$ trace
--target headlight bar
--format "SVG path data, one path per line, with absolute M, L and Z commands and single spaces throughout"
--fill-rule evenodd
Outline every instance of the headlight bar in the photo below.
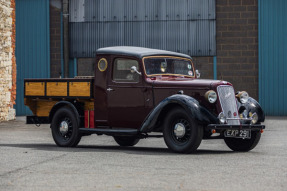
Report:
M 250 121 L 252 125 L 253 124 L 256 124 L 258 120 L 258 115 L 255 113 L 252 114 L 251 112 L 250 115 L 251 113 L 250 117 L 248 118 L 228 118 L 224 117 L 223 113 L 221 112 L 218 117 L 219 120 L 222 125 L 223 123 L 222 124 L 224 118 L 225 123 L 229 120 L 235 120 L 246 121 Z

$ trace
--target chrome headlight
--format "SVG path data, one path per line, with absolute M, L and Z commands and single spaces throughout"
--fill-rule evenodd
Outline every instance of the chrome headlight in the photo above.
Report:
M 220 124 L 225 124 L 226 122 L 226 118 L 223 113 L 222 111 L 218 116 L 218 117 Z
M 205 98 L 211 103 L 215 103 L 217 99 L 217 95 L 215 91 L 211 90 L 207 91 L 205 94 Z
M 258 115 L 255 113 L 251 114 L 253 113 L 248 114 L 252 116 L 250 116 L 251 120 L 251 124 L 253 125 L 257 123 L 258 119 Z
M 247 92 L 245 91 L 241 91 L 243 92 L 238 93 L 237 97 L 238 97 L 240 102 L 244 104 L 247 103 L 247 102 L 249 98 L 249 96 Z

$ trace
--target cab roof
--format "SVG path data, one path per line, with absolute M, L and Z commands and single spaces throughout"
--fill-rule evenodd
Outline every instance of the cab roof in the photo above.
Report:
M 96 51 L 96 54 L 112 54 L 130 56 L 134 56 L 140 58 L 142 58 L 148 56 L 171 56 L 182 57 L 191 59 L 192 58 L 188 55 L 170 51 L 155 49 L 141 47 L 127 46 L 116 46 L 112 47 L 109 47 L 101 48 Z

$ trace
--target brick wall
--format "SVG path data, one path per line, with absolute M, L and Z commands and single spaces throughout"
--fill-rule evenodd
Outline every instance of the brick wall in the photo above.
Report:
M 223 79 L 232 83 L 236 90 L 246 90 L 250 95 L 256 99 L 258 99 L 258 4 L 257 0 L 217 0 L 216 9 L 217 19 L 216 23 L 217 31 L 217 56 L 218 70 L 217 74 L 218 79 L 224 78 Z
M 236 91 L 241 90 L 246 90 L 252 98 L 258 99 L 258 4 L 257 0 L 216 0 L 216 21 L 217 65 L 217 79 L 222 79 L 230 82 L 233 84 Z M 202 78 L 213 78 L 213 57 L 193 57 L 197 67 L 200 71 Z
M 50 63 L 50 77 L 53 78 L 59 78 L 61 70 L 61 8 L 58 6 L 62 5 L 60 0 L 59 1 L 53 0 L 50 4 Z
M 15 110 L 12 108 L 15 103 L 16 95 L 16 70 L 15 47 L 15 0 L 0 0 L 0 35 L 1 33 L 0 40 L 0 121 L 10 120 L 15 119 Z

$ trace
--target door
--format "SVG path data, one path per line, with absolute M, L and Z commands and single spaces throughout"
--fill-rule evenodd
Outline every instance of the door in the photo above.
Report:
M 139 128 L 146 116 L 145 108 L 144 93 L 146 89 L 143 85 L 142 76 L 136 72 L 131 72 L 131 67 L 134 66 L 139 70 L 140 68 L 139 61 L 134 59 L 120 58 L 116 58 L 112 64 L 111 77 L 112 77 L 108 84 L 107 89 L 109 126 L 113 127 L 124 128 Z
M 24 78 L 50 78 L 50 47 L 49 34 L 50 36 L 49 27 L 49 0 L 16 0 L 16 51 L 17 73 L 17 94 L 16 103 L 15 107 L 17 116 L 22 115 L 31 115 L 32 113 L 29 108 L 24 105 Z
M 287 27 L 286 23 L 287 13 L 286 11 L 287 7 L 287 2 L 284 0 L 273 1 L 263 0 L 258 1 L 259 5 L 259 39 L 258 37 L 259 45 L 259 102 L 263 108 L 266 115 L 279 116 L 287 116 L 287 100 L 286 102 L 287 94 L 287 57 L 286 55 L 287 51 L 286 47 L 287 41 Z

